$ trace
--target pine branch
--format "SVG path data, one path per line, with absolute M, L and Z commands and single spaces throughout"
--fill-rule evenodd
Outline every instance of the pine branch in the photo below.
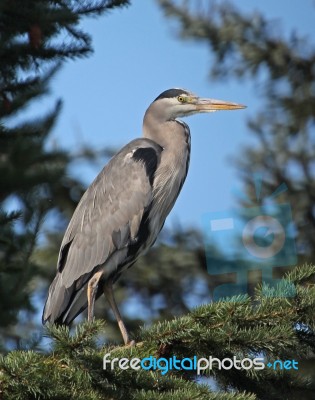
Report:
M 0 115 L 3 119 L 0 123 L 0 172 L 1 180 L 0 209 L 6 210 L 13 205 L 16 210 L 12 215 L 1 211 L 0 238 L 0 321 L 2 346 L 11 343 L 9 338 L 14 337 L 14 341 L 19 346 L 18 338 L 34 327 L 22 321 L 26 310 L 29 316 L 34 311 L 33 298 L 38 296 L 38 292 L 34 295 L 34 284 L 38 282 L 39 266 L 35 262 L 34 252 L 38 244 L 38 236 L 43 230 L 44 222 L 49 211 L 64 211 L 64 207 L 72 211 L 77 200 L 73 192 L 82 193 L 83 187 L 79 180 L 68 178 L 68 169 L 74 157 L 64 151 L 53 149 L 47 140 L 61 111 L 61 101 L 58 100 L 52 110 L 36 118 L 15 122 L 16 114 L 25 110 L 32 100 L 36 100 L 49 93 L 49 87 L 54 76 L 64 61 L 85 56 L 93 52 L 91 36 L 78 27 L 84 16 L 98 16 L 116 7 L 127 5 L 129 1 L 89 0 L 57 0 L 53 1 L 37 0 L 2 0 L 0 4 Z M 20 318 L 21 326 L 14 326 Z
M 98 15 L 104 12 L 105 11 L 109 11 L 113 9 L 121 7 L 130 5 L 130 1 L 128 0 L 97 0 L 99 1 L 95 1 L 91 6 L 91 2 L 84 1 L 76 2 L 81 4 L 75 6 L 74 10 L 73 11 L 78 14 L 81 15 Z
M 306 297 L 315 296 L 311 283 L 315 266 L 305 265 L 287 275 L 295 279 L 296 285 L 296 294 L 294 298 L 278 298 L 264 297 L 257 289 L 258 297 L 252 302 L 248 296 L 240 296 L 198 307 L 183 317 L 156 324 L 149 328 L 142 328 L 138 335 L 138 341 L 135 347 L 115 346 L 98 347 L 99 337 L 106 328 L 102 321 L 81 324 L 72 335 L 67 327 L 48 326 L 47 336 L 53 339 L 52 352 L 47 354 L 40 354 L 32 352 L 12 352 L 0 360 L 0 384 L 5 398 L 29 399 L 36 396 L 46 399 L 74 397 L 89 399 L 142 399 L 229 399 L 242 400 L 290 398 L 290 393 L 302 393 L 302 397 L 310 393 L 309 382 L 294 371 L 267 369 L 220 369 L 216 363 L 211 368 L 202 371 L 204 383 L 211 377 L 221 389 L 217 392 L 211 392 L 211 385 L 203 385 L 196 382 L 196 370 L 168 370 L 167 374 L 156 369 L 149 371 L 145 370 L 121 369 L 116 364 L 111 368 L 102 369 L 105 355 L 110 355 L 109 359 L 154 357 L 166 360 L 175 356 L 179 359 L 191 359 L 211 356 L 222 360 L 228 358 L 248 359 L 252 360 L 256 357 L 263 357 L 266 363 L 275 359 L 293 359 L 312 348 L 311 336 L 304 337 L 296 331 L 296 322 L 304 318 L 305 308 L 299 307 Z

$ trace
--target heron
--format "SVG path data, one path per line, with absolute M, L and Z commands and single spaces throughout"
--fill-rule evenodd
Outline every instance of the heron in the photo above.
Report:
M 187 124 L 178 118 L 200 113 L 207 113 L 222 110 L 234 110 L 246 108 L 243 104 L 199 97 L 184 89 L 174 88 L 162 92 L 151 104 L 146 111 L 143 120 L 143 137 L 134 140 L 125 146 L 111 159 L 84 193 L 73 214 L 62 240 L 57 263 L 57 272 L 49 290 L 42 317 L 43 323 L 51 323 L 68 325 L 87 308 L 89 322 L 93 320 L 95 301 L 104 293 L 116 319 L 124 341 L 125 345 L 132 344 L 130 337 L 122 318 L 114 297 L 113 285 L 124 271 L 133 265 L 140 255 L 153 245 L 182 188 L 187 175 L 190 157 L 190 130 Z

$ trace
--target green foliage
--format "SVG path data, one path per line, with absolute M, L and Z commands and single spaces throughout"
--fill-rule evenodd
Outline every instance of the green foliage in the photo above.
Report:
M 309 316 L 310 298 L 314 298 L 314 288 L 315 266 L 305 265 L 296 269 L 285 277 L 296 286 L 296 296 L 287 298 L 279 297 L 264 297 L 258 287 L 256 299 L 251 299 L 247 296 L 239 296 L 208 304 L 196 308 L 184 316 L 155 324 L 138 332 L 136 345 L 132 347 L 99 346 L 99 336 L 107 328 L 101 320 L 77 326 L 73 335 L 66 327 L 48 326 L 47 336 L 53 339 L 52 352 L 45 354 L 37 353 L 33 351 L 15 351 L 0 359 L 0 386 L 3 399 L 96 399 L 233 399 L 238 400 L 271 399 L 296 399 L 299 394 L 304 400 L 312 393 L 308 381 L 296 371 L 267 369 L 257 370 L 218 369 L 218 364 L 213 364 L 213 368 L 202 371 L 204 380 L 196 381 L 195 371 L 168 371 L 166 375 L 157 370 L 148 370 L 119 369 L 116 362 L 112 370 L 107 363 L 107 368 L 103 369 L 103 355 L 110 353 L 109 360 L 116 358 L 143 358 L 152 356 L 167 359 L 176 355 L 178 359 L 198 357 L 216 357 L 220 359 L 236 356 L 240 359 L 264 356 L 266 361 L 296 359 L 311 353 L 311 345 L 306 339 L 300 336 L 296 327 L 298 323 L 308 323 L 309 331 L 315 322 L 314 313 Z M 213 391 L 209 378 L 214 378 L 219 391 Z
M 269 21 L 259 12 L 243 13 L 231 2 L 222 2 L 210 1 L 206 3 L 191 1 L 158 0 L 165 14 L 178 22 L 181 36 L 184 40 L 192 39 L 205 44 L 210 49 L 212 57 L 210 72 L 210 78 L 225 81 L 229 78 L 245 79 L 250 78 L 256 95 L 261 102 L 260 109 L 257 115 L 249 120 L 248 127 L 257 140 L 257 145 L 245 147 L 235 163 L 242 178 L 249 198 L 256 199 L 252 183 L 253 172 L 263 173 L 265 191 L 269 196 L 280 184 L 285 183 L 289 189 L 284 200 L 292 205 L 293 217 L 297 232 L 296 239 L 301 261 L 314 262 L 315 255 L 314 170 L 315 153 L 314 146 L 315 100 L 315 43 L 293 31 L 288 39 L 280 31 L 280 23 Z M 280 196 L 277 201 L 283 201 L 285 196 Z M 285 11 L 280 18 L 285 19 Z
M 86 16 L 96 16 L 114 8 L 129 4 L 127 0 L 89 0 L 71 1 L 5 0 L 0 2 L 0 181 L 1 189 L 0 198 L 0 349 L 10 340 L 13 347 L 20 347 L 20 339 L 25 333 L 25 323 L 18 325 L 19 315 L 27 319 L 35 311 L 32 299 L 35 281 L 44 274 L 34 257 L 34 251 L 37 247 L 39 234 L 43 232 L 46 217 L 52 213 L 68 211 L 72 212 L 77 202 L 72 194 L 73 188 L 80 195 L 83 190 L 81 183 L 67 177 L 69 165 L 75 156 L 50 145 L 48 139 L 61 111 L 61 101 L 57 100 L 51 110 L 40 116 L 29 119 L 23 118 L 23 113 L 33 101 L 37 100 L 48 94 L 51 81 L 64 61 L 89 55 L 92 51 L 90 36 L 79 28 L 80 20 Z M 59 214 L 60 219 L 65 223 L 64 216 Z
M 117 337 L 117 326 L 106 308 L 99 302 L 98 315 L 106 318 L 106 326 L 101 321 L 79 325 L 73 335 L 68 328 L 50 326 L 47 335 L 53 342 L 51 352 L 14 351 L 0 358 L 0 399 L 232 399 L 236 400 L 312 398 L 314 384 L 309 384 L 303 375 L 311 376 L 310 371 L 303 366 L 312 361 L 315 349 L 314 318 L 314 265 L 305 265 L 294 270 L 275 289 L 263 284 L 256 289 L 255 298 L 240 296 L 197 307 L 190 311 L 192 304 L 209 303 L 211 290 L 218 283 L 207 274 L 202 239 L 197 232 L 177 229 L 175 233 L 168 234 L 120 280 L 117 296 L 127 315 L 131 299 L 137 302 L 137 319 L 131 316 L 127 324 L 134 332 L 143 321 L 162 320 L 133 334 L 138 344 L 131 349 L 107 344 Z M 121 0 L 82 0 L 78 1 L 6 0 L 0 3 L 0 279 L 0 333 L 3 339 L 0 349 L 4 351 L 9 339 L 11 347 L 22 348 L 21 339 L 27 331 L 34 331 L 32 294 L 38 294 L 42 284 L 41 278 L 47 278 L 54 271 L 61 237 L 61 232 L 47 232 L 45 243 L 38 243 L 38 237 L 44 230 L 46 216 L 54 215 L 60 222 L 62 231 L 83 191 L 82 184 L 66 175 L 73 155 L 50 146 L 48 140 L 61 109 L 60 100 L 44 115 L 25 121 L 20 116 L 31 102 L 48 94 L 51 81 L 64 61 L 88 55 L 92 50 L 90 36 L 78 27 L 84 16 L 95 16 L 130 2 Z M 275 32 L 263 16 L 242 15 L 237 9 L 226 2 L 211 6 L 211 13 L 193 11 L 185 0 L 186 9 L 174 1 L 160 0 L 164 10 L 181 23 L 183 37 L 205 41 L 216 57 L 211 72 L 215 79 L 258 77 L 261 70 L 265 72 L 265 85 L 260 87 L 263 112 L 249 122 L 250 129 L 258 138 L 258 148 L 247 149 L 238 164 L 246 185 L 251 179 L 252 165 L 266 174 L 270 194 L 279 183 L 285 182 L 289 189 L 289 200 L 293 208 L 301 259 L 314 260 L 314 182 L 311 171 L 314 155 L 311 137 L 314 126 L 314 51 L 310 44 L 296 36 L 286 39 Z M 267 359 L 299 359 L 301 372 L 262 370 L 207 370 L 199 381 L 192 371 L 177 371 L 162 375 L 160 371 L 102 369 L 105 353 L 118 357 L 208 357 L 255 357 L 258 353 Z M 81 159 L 94 159 L 95 153 L 88 149 L 77 156 Z M 35 337 L 28 347 L 36 348 L 40 341 Z M 219 259 L 218 249 L 212 248 L 213 260 Z M 292 171 L 292 161 L 303 173 Z M 99 345 L 105 333 L 107 342 L 103 347 Z

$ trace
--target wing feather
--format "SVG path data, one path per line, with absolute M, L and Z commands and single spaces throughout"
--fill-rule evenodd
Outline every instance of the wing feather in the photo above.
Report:
M 111 159 L 84 194 L 74 213 L 66 231 L 62 242 L 57 265 L 57 275 L 50 288 L 43 315 L 43 321 L 64 322 L 65 317 L 69 323 L 69 314 L 73 318 L 76 313 L 69 313 L 70 307 L 77 311 L 86 308 L 86 298 L 82 294 L 82 289 L 98 266 L 104 266 L 104 275 L 109 274 L 123 263 L 131 243 L 135 243 L 143 216 L 152 202 L 152 184 L 155 172 L 160 159 L 162 148 L 149 139 L 136 139 L 123 148 L 118 154 Z M 81 299 L 79 304 L 75 304 L 77 299 Z M 107 266 L 109 262 L 114 265 Z

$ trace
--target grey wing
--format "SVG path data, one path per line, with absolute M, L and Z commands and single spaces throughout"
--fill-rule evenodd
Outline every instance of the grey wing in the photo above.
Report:
M 152 201 L 152 186 L 156 169 L 159 163 L 162 148 L 149 139 L 137 139 L 126 146 L 109 162 L 84 194 L 75 211 L 64 236 L 59 254 L 56 277 L 50 287 L 43 314 L 43 322 L 70 323 L 87 305 L 86 293 L 85 289 L 89 279 L 101 265 L 104 271 L 105 277 L 114 276 L 118 273 L 117 268 L 127 263 L 133 262 L 140 247 L 141 236 L 140 231 L 149 222 L 145 220 Z

